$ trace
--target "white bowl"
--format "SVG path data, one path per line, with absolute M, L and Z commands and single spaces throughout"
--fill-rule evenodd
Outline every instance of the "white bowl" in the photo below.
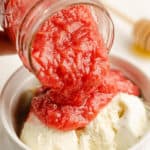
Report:
M 2 138 L 0 139 L 1 143 L 0 147 L 3 149 L 8 150 L 29 150 L 29 149 L 25 144 L 21 142 L 17 135 L 15 130 L 16 124 L 16 108 L 18 104 L 19 99 L 23 92 L 29 90 L 27 89 L 32 89 L 38 86 L 39 86 L 39 84 L 35 77 L 23 67 L 21 67 L 10 77 L 3 89 L 0 99 L 0 108 L 1 128 L 3 139 Z M 148 89 L 150 89 L 150 79 L 142 72 L 139 69 L 128 62 L 117 57 L 113 56 L 112 55 L 110 59 L 113 68 L 117 68 L 123 72 L 128 78 L 132 80 L 138 85 L 142 92 L 145 101 L 149 102 L 150 100 L 150 93 Z M 150 133 L 147 133 L 140 141 L 140 142 L 135 145 L 130 149 L 134 150 L 150 150 L 150 142 L 149 144 L 150 137 Z

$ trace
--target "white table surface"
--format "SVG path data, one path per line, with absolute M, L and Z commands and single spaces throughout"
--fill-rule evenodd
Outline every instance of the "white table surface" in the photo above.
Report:
M 130 48 L 130 44 L 132 37 L 131 30 L 132 32 L 132 27 L 127 24 L 126 24 L 112 14 L 111 15 L 114 22 L 115 28 L 115 39 L 113 47 L 111 51 L 111 53 L 123 58 L 131 62 L 137 66 L 146 73 L 150 78 L 150 59 L 144 59 L 137 57 L 133 54 L 131 52 Z M 150 0 L 103 0 L 105 1 L 113 6 L 118 9 L 127 14 L 131 17 L 136 20 L 142 18 L 140 17 L 145 17 L 150 19 Z M 5 83 L 12 73 L 22 64 L 20 60 L 17 55 L 13 55 L 9 56 L 0 56 L 0 93 Z M 0 150 L 4 149 L 1 147 L 0 147 Z

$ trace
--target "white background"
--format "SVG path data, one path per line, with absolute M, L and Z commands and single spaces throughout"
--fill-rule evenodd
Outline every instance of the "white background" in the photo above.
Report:
M 115 39 L 114 44 L 112 49 L 112 53 L 124 58 L 128 60 L 136 65 L 144 71 L 150 76 L 150 58 L 148 59 L 146 59 L 140 58 L 134 55 L 131 51 L 132 34 L 132 32 L 133 26 L 130 25 L 124 22 L 117 17 L 115 16 L 111 13 L 115 27 Z M 118 10 L 122 12 L 131 18 L 136 21 L 142 18 L 146 18 L 150 20 L 150 0 L 103 0 Z

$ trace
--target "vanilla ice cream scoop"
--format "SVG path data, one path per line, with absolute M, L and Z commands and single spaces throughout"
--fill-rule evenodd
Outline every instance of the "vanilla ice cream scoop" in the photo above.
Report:
M 21 140 L 33 150 L 126 150 L 137 142 L 143 136 L 146 131 L 146 127 L 148 122 L 147 118 L 147 114 L 146 110 L 142 101 L 139 97 L 134 96 L 123 93 L 120 93 L 113 98 L 113 99 L 107 106 L 102 109 L 98 115 L 88 126 L 83 129 L 64 132 L 51 128 L 46 127 L 33 113 L 30 113 L 28 118 L 24 125 L 23 129 L 21 133 Z
M 47 127 L 32 113 L 30 113 L 30 115 L 26 123 L 25 124 L 21 134 L 21 140 L 26 144 L 33 150 L 77 150 L 78 148 L 78 140 L 76 134 L 76 132 L 74 131 L 65 132 L 56 130 L 51 128 L 51 129 Z
M 117 96 L 119 103 L 119 105 L 123 108 L 121 113 L 120 118 L 118 122 L 117 132 L 116 133 L 115 140 L 117 144 L 117 149 L 121 150 L 125 150 L 132 145 L 138 141 L 146 130 L 147 122 L 148 121 L 147 119 L 146 110 L 141 100 L 139 100 L 139 98 L 132 95 L 122 94 L 120 94 L 119 97 Z

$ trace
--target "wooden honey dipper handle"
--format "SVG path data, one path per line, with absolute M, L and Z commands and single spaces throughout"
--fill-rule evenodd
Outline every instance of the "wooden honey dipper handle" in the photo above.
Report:
M 129 17 L 125 14 L 109 5 L 104 2 L 103 3 L 106 7 L 109 10 L 124 21 L 130 25 L 133 26 L 133 33 L 134 39 L 134 43 L 140 47 L 141 48 L 145 50 L 150 52 L 150 20 L 145 19 L 141 19 L 138 21 L 136 21 Z
M 109 10 L 112 12 L 122 20 L 131 25 L 134 25 L 135 23 L 135 21 L 131 18 L 125 14 L 115 8 L 108 4 L 104 2 L 103 1 L 104 6 Z

